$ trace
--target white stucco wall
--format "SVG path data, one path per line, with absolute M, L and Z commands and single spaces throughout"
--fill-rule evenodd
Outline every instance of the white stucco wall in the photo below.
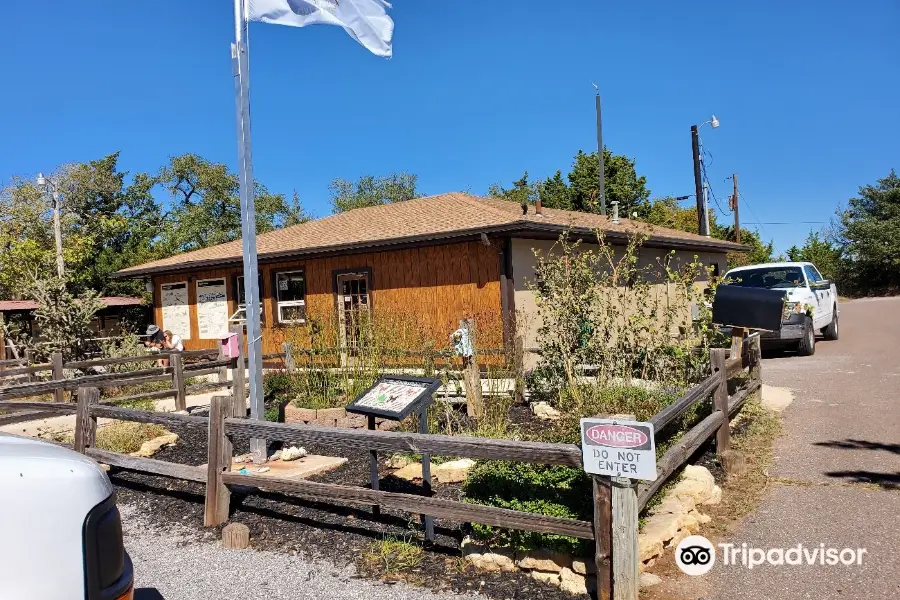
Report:
M 524 348 L 538 348 L 538 331 L 541 325 L 534 294 L 529 285 L 534 281 L 536 262 L 535 249 L 545 256 L 552 254 L 552 249 L 556 242 L 552 240 L 544 240 L 513 238 L 511 242 L 511 251 L 513 271 L 515 304 L 518 334 L 524 336 Z M 675 259 L 672 268 L 693 262 L 695 256 L 705 265 L 718 265 L 720 275 L 726 272 L 726 257 L 725 253 L 676 251 Z M 640 266 L 656 265 L 658 260 L 669 251 L 662 249 L 645 247 L 640 249 Z M 527 368 L 533 367 L 537 362 L 537 355 L 526 353 L 525 362 Z M 587 250 L 598 250 L 597 244 L 582 244 L 581 247 Z

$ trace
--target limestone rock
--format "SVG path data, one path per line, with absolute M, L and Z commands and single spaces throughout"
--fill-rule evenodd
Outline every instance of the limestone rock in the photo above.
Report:
M 663 553 L 663 542 L 658 538 L 651 538 L 645 535 L 638 535 L 639 556 L 639 560 L 643 562 L 647 561 Z
M 713 496 L 716 487 L 714 478 L 707 468 L 693 465 L 689 465 L 685 468 L 683 479 L 670 491 L 670 495 L 684 500 L 688 498 L 692 499 L 695 504 L 701 504 Z
M 687 530 L 693 533 L 699 530 L 700 522 L 696 512 L 686 513 L 681 515 L 679 521 L 681 530 Z
M 546 572 L 535 570 L 528 573 L 532 578 L 538 581 L 555 585 L 559 585 L 560 581 L 560 577 L 558 573 L 554 572 Z
M 564 568 L 571 568 L 572 564 L 572 560 L 570 556 L 559 553 L 555 553 L 545 549 L 517 552 L 517 563 L 520 568 L 547 572 L 558 573 Z
M 702 504 L 707 505 L 715 505 L 720 503 L 722 498 L 722 491 L 720 487 L 714 484 L 712 491 L 710 495 Z
M 413 458 L 403 455 L 394 455 L 384 463 L 389 468 L 396 469 L 400 469 L 416 462 Z
M 677 533 L 681 526 L 681 522 L 682 515 L 666 514 L 652 516 L 647 522 L 639 534 L 639 539 L 642 537 L 658 540 L 663 543 L 673 538 Z
M 644 589 L 660 584 L 662 581 L 660 577 L 651 573 L 645 572 L 640 574 L 639 585 L 640 589 Z
M 480 570 L 492 572 L 511 572 L 517 570 L 513 552 L 509 549 L 502 548 L 498 549 L 493 549 L 484 553 L 474 553 L 467 554 L 465 558 Z
M 147 441 L 143 442 L 139 450 L 136 452 L 131 453 L 131 456 L 142 457 L 151 457 L 163 447 L 176 443 L 178 439 L 178 435 L 174 433 L 169 433 Z
M 697 512 L 696 515 L 699 522 L 699 523 L 704 524 L 708 523 L 712 520 L 710 516 L 708 515 Z
M 562 590 L 574 595 L 586 595 L 588 592 L 586 578 L 583 574 L 579 574 L 568 568 L 563 568 L 560 573 L 560 581 L 559 585 Z
M 460 483 L 466 480 L 471 469 L 475 464 L 475 461 L 471 459 L 461 459 L 432 466 L 432 473 L 437 480 L 442 483 Z
M 407 465 L 392 474 L 396 477 L 410 481 L 418 479 L 419 480 L 423 479 L 422 467 L 421 463 L 416 462 Z
M 676 547 L 682 541 L 693 533 L 688 529 L 682 529 L 670 540 L 665 544 L 665 549 Z
M 538 419 L 546 421 L 554 421 L 559 419 L 561 415 L 560 411 L 559 411 L 546 402 L 544 401 L 531 403 L 531 408 L 533 413 Z
M 577 559 L 572 561 L 572 571 L 577 574 L 584 575 L 594 575 L 596 571 L 596 565 L 593 558 L 587 558 L 583 559 Z
M 667 495 L 660 504 L 654 507 L 649 511 L 651 515 L 662 514 L 681 514 L 689 512 L 695 508 L 695 502 L 693 498 L 689 496 L 677 497 L 678 496 Z
M 280 460 L 285 461 L 293 461 L 303 457 L 307 455 L 307 451 L 303 448 L 299 448 L 295 446 L 290 446 L 292 447 L 282 449 L 280 457 Z

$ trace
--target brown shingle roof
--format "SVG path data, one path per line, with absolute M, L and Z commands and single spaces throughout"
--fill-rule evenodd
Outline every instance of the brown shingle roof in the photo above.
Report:
M 585 231 L 600 229 L 606 231 L 611 238 L 638 231 L 649 235 L 648 244 L 718 251 L 746 250 L 745 246 L 625 219 L 616 224 L 607 217 L 588 213 L 545 208 L 542 215 L 536 215 L 532 206 L 524 216 L 518 203 L 455 192 L 394 203 L 357 209 L 259 235 L 256 241 L 259 260 L 290 256 L 389 245 L 415 241 L 461 237 L 482 232 L 559 232 L 569 227 Z M 240 263 L 242 254 L 241 240 L 237 240 L 124 269 L 117 274 L 126 277 L 149 273 L 179 270 L 214 264 Z
M 30 300 L 0 300 L 0 312 L 22 311 L 33 310 L 37 309 L 39 305 L 36 301 Z M 115 296 L 111 297 L 100 297 L 100 303 L 104 308 L 120 306 L 134 306 L 143 304 L 143 298 L 139 297 L 126 297 Z

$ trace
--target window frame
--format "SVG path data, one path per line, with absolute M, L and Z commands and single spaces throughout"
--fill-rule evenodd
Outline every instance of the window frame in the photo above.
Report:
M 305 268 L 282 271 L 273 271 L 273 297 L 275 304 L 275 322 L 281 324 L 302 324 L 306 323 L 306 299 L 307 293 Z M 302 274 L 303 282 L 302 299 L 298 300 L 280 300 L 280 293 L 281 291 L 278 285 L 280 275 Z M 300 307 L 302 316 L 298 319 L 284 319 L 282 315 L 282 308 L 291 308 L 293 307 Z
M 804 275 L 807 281 L 807 285 L 810 287 L 815 284 L 823 280 L 821 275 L 813 265 L 808 264 L 803 267 Z

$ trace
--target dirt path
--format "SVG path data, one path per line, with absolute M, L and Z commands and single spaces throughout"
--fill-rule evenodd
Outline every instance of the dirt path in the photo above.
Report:
M 801 543 L 808 548 L 865 548 L 862 565 L 760 566 L 751 570 L 742 566 L 722 565 L 720 551 L 714 569 L 703 578 L 680 577 L 675 587 L 680 598 L 821 599 L 900 599 L 900 433 L 900 357 L 900 298 L 854 300 L 842 305 L 840 341 L 818 343 L 814 357 L 799 357 L 787 353 L 764 360 L 763 375 L 765 383 L 791 389 L 796 398 L 784 413 L 784 434 L 776 443 L 770 476 L 775 479 L 762 504 L 722 541 L 762 549 L 795 547 Z

